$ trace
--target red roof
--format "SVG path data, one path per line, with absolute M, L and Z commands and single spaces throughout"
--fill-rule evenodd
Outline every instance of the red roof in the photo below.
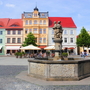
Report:
M 10 19 L 8 25 L 7 24 L 7 29 L 14 28 L 23 28 L 23 23 L 22 19 Z
M 49 17 L 49 27 L 53 27 L 54 25 L 54 21 L 59 22 L 57 21 L 61 21 L 61 24 L 63 28 L 77 28 L 74 22 L 71 17 Z
M 16 19 L 4 18 L 0 18 L 0 28 L 11 29 L 12 28 L 13 29 L 17 28 L 15 29 L 19 28 L 19 29 L 23 28 L 23 23 L 22 19 Z
M 0 28 L 6 28 L 7 24 L 8 24 L 9 18 L 0 18 L 0 25 L 1 27 Z

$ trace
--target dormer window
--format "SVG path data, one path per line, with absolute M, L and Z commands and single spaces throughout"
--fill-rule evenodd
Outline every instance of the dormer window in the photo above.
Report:
M 3 27 L 1 24 L 0 27 Z
M 12 25 L 10 26 L 12 27 L 17 27 L 19 25 L 14 24 Z

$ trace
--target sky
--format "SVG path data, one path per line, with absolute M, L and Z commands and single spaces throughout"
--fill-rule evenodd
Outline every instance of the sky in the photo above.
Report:
M 90 0 L 0 0 L 0 18 L 9 18 L 16 19 L 20 18 L 21 20 L 21 14 L 24 12 L 33 12 L 33 9 L 37 6 L 40 12 L 47 12 L 48 10 L 49 14 L 49 17 L 72 17 L 73 20 L 77 27 L 77 35 L 79 34 L 83 26 L 87 31 L 90 31 Z

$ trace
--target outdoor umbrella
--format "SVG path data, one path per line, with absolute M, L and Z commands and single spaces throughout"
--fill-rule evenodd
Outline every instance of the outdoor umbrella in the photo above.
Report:
M 29 45 L 29 46 L 22 47 L 19 49 L 26 50 L 40 50 L 42 48 L 39 48 L 33 45 Z
M 49 46 L 47 47 L 43 48 L 46 50 L 55 50 L 55 46 Z

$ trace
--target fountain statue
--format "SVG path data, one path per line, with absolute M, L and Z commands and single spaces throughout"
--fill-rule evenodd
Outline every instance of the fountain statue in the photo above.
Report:
M 53 60 L 61 60 L 62 58 L 61 54 L 62 48 L 62 40 L 63 42 L 62 38 L 62 34 L 63 30 L 61 25 L 61 21 L 57 21 L 59 22 L 57 24 L 55 20 L 54 22 L 54 28 L 53 26 L 54 33 L 54 37 L 53 41 L 55 42 L 55 56 Z

